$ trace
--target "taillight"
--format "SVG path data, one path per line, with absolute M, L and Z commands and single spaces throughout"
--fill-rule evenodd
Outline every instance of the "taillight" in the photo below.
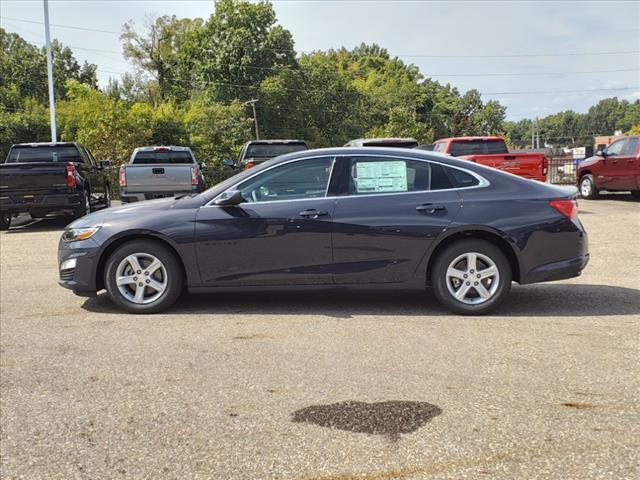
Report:
M 76 187 L 76 178 L 75 174 L 76 170 L 74 165 L 70 163 L 68 163 L 66 167 L 66 184 L 68 188 L 72 188 Z
M 126 179 L 125 170 L 124 166 L 121 166 L 119 170 L 119 184 L 121 187 L 125 187 L 126 185 Z
M 196 167 L 191 166 L 191 184 L 194 185 L 198 185 L 198 179 Z
M 542 164 L 542 175 L 546 176 L 548 172 L 548 166 L 549 160 L 545 157 L 543 157 Z
M 256 165 L 252 162 L 248 162 L 245 167 L 245 169 L 249 169 L 255 166 Z
M 560 213 L 569 219 L 572 219 L 577 216 L 578 208 L 576 200 L 563 199 L 565 200 L 553 200 L 548 204 L 555 209 Z

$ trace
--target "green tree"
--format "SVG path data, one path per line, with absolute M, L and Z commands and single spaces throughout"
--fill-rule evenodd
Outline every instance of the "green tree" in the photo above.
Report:
M 181 56 L 183 69 L 189 70 L 197 86 L 211 88 L 216 100 L 229 101 L 235 99 L 248 100 L 257 93 L 260 83 L 280 67 L 295 66 L 295 55 L 292 36 L 289 31 L 276 24 L 276 17 L 272 5 L 266 2 L 252 3 L 245 0 L 218 0 L 215 12 L 209 19 L 202 30 L 191 36 L 184 46 Z
M 183 79 L 179 71 L 179 57 L 182 46 L 190 37 L 195 32 L 202 28 L 203 19 L 179 19 L 174 15 L 170 16 L 166 15 L 148 20 L 143 33 L 137 32 L 133 21 L 124 24 L 121 38 L 125 57 L 129 60 L 138 68 L 147 73 L 157 82 L 159 99 L 163 100 L 171 94 L 182 89 L 179 81 Z

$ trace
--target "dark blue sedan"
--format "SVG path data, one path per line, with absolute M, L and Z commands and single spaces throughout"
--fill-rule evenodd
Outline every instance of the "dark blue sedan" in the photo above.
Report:
M 483 314 L 497 307 L 509 293 L 512 281 L 524 284 L 577 277 L 589 260 L 587 236 L 577 216 L 575 191 L 517 177 L 501 171 L 427 151 L 385 148 L 339 148 L 304 151 L 279 157 L 237 175 L 198 195 L 149 201 L 93 213 L 69 224 L 59 243 L 60 284 L 80 295 L 93 295 L 104 288 L 115 303 L 131 313 L 159 313 L 174 304 L 185 287 L 191 292 L 281 289 L 413 289 L 421 291 L 430 286 L 440 302 L 458 314 Z

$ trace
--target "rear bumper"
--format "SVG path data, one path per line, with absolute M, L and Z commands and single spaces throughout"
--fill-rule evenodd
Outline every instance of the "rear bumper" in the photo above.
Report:
M 71 194 L 67 193 L 61 194 L 38 194 L 30 195 L 4 193 L 0 198 L 0 211 L 12 213 L 25 213 L 36 210 L 41 212 L 45 211 L 49 212 L 71 210 L 80 204 L 81 199 L 79 194 L 75 193 Z
M 120 200 L 124 203 L 128 203 L 141 201 L 162 198 L 172 197 L 176 195 L 189 195 L 202 192 L 202 188 L 198 187 L 198 188 L 189 190 L 163 191 L 128 192 L 127 190 L 120 188 Z
M 589 261 L 589 254 L 587 254 L 565 260 L 555 262 L 542 265 L 528 272 L 525 278 L 521 279 L 521 284 L 525 284 L 561 280 L 579 276 Z

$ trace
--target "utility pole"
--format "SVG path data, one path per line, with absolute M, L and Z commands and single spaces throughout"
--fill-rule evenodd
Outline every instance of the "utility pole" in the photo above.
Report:
M 259 133 L 257 116 L 256 112 L 255 103 L 258 102 L 258 99 L 253 99 L 243 103 L 243 105 L 251 104 L 253 112 L 254 121 L 255 129 L 256 140 L 259 140 Z
M 535 147 L 535 123 L 532 119 L 531 124 L 531 148 L 534 149 Z
M 540 143 L 539 128 L 538 117 L 536 117 L 536 135 L 537 139 L 536 144 L 537 144 L 536 148 L 539 149 L 540 147 Z
M 57 140 L 55 112 L 54 84 L 52 66 L 52 57 L 50 37 L 49 23 L 48 0 L 43 0 L 44 12 L 45 34 L 46 44 L 47 64 L 48 86 L 50 110 L 51 140 L 54 144 Z

